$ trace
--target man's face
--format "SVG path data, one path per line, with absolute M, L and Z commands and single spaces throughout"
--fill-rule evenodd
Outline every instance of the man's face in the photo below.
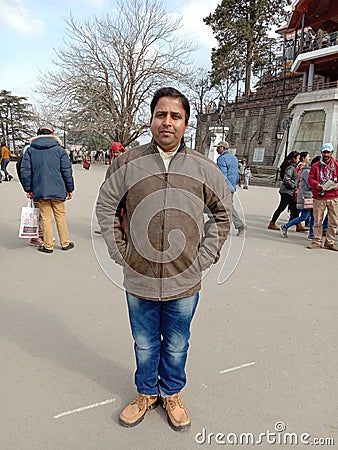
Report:
M 219 146 L 218 148 L 217 146 L 217 150 L 218 154 L 221 154 L 225 149 L 225 147 L 221 146 Z
M 155 140 L 164 151 L 167 152 L 175 151 L 178 147 L 188 125 L 185 122 L 185 111 L 181 99 L 172 97 L 166 96 L 160 98 L 154 110 L 150 129 Z
M 332 156 L 333 152 L 331 151 L 326 151 L 326 150 L 322 152 L 322 158 L 324 163 L 327 164 Z

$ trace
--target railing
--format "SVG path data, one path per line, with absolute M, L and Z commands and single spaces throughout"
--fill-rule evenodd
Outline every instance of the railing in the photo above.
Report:
M 331 82 L 317 81 L 311 86 L 304 86 L 295 87 L 290 89 L 286 88 L 285 90 L 280 89 L 276 91 L 272 90 L 270 91 L 266 91 L 261 95 L 254 94 L 246 99 L 244 98 L 239 98 L 231 102 L 228 102 L 227 107 L 228 110 L 232 110 L 237 108 L 250 107 L 249 108 L 275 105 L 288 104 L 296 95 L 300 93 L 318 91 L 330 89 L 334 88 L 338 88 L 338 81 Z

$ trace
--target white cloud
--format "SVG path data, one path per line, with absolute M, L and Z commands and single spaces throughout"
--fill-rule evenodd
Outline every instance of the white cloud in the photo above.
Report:
M 188 35 L 192 35 L 195 38 L 203 43 L 210 43 L 214 44 L 214 40 L 212 31 L 210 26 L 208 26 L 203 22 L 203 18 L 207 17 L 210 13 L 214 12 L 215 9 L 218 3 L 218 0 L 210 0 L 207 2 L 198 2 L 189 0 L 182 7 L 183 21 L 184 27 Z
M 0 24 L 1 22 L 10 27 L 21 33 L 28 34 L 37 34 L 41 33 L 44 29 L 44 24 L 41 19 L 34 15 L 33 13 L 23 6 L 20 0 L 0 0 L 0 8 L 1 12 L 0 17 Z
M 216 46 L 217 42 L 214 37 L 211 28 L 203 22 L 203 18 L 207 17 L 211 13 L 213 13 L 220 0 L 210 0 L 207 2 L 188 0 L 181 5 L 180 7 L 176 8 L 174 15 L 182 17 L 182 28 L 179 32 L 199 47 L 200 47 L 195 58 L 195 64 L 203 66 L 210 66 L 210 62 L 211 48 Z

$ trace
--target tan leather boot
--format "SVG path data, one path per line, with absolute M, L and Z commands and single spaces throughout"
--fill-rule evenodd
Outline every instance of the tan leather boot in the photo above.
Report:
M 276 226 L 276 223 L 271 221 L 270 220 L 268 227 L 266 228 L 273 230 L 279 230 L 278 226 Z
M 309 249 L 320 249 L 322 248 L 321 244 L 318 243 L 314 241 L 313 241 L 306 247 Z
M 303 227 L 301 223 L 300 223 L 296 225 L 296 231 L 299 232 L 304 232 L 309 230 L 309 227 Z
M 138 393 L 136 398 L 120 413 L 119 422 L 122 426 L 129 427 L 133 427 L 140 423 L 143 419 L 147 411 L 154 409 L 158 406 L 159 402 L 159 396 L 151 396 Z
M 338 251 L 338 248 L 335 243 L 333 243 L 329 244 L 325 239 L 324 246 L 324 247 L 330 250 L 337 251 Z
M 169 396 L 161 399 L 163 403 L 163 408 L 166 409 L 168 422 L 172 428 L 176 431 L 181 431 L 186 429 L 191 426 L 191 422 L 188 413 L 186 409 L 182 403 L 178 393 Z

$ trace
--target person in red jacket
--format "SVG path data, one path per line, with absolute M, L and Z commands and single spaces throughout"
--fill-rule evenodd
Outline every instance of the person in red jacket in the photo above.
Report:
M 117 142 L 113 142 L 113 143 L 110 148 L 110 157 L 109 164 L 111 164 L 111 162 L 123 153 L 125 152 L 125 149 L 121 143 Z
M 118 142 L 113 142 L 110 148 L 109 153 L 110 156 L 109 161 L 109 165 L 117 158 L 124 153 L 125 153 L 126 150 L 122 144 Z M 101 231 L 99 230 L 95 230 L 95 233 L 99 235 L 101 235 Z M 123 212 L 122 210 L 122 214 L 123 216 Z
M 324 247 L 337 252 L 338 248 L 335 243 L 335 233 L 338 223 L 338 162 L 332 157 L 333 153 L 333 145 L 330 143 L 326 143 L 322 146 L 321 159 L 311 167 L 309 174 L 308 181 L 313 193 L 314 239 L 308 246 L 309 249 L 317 249 L 322 247 L 322 226 L 325 212 L 327 209 L 328 217 L 328 227 Z

